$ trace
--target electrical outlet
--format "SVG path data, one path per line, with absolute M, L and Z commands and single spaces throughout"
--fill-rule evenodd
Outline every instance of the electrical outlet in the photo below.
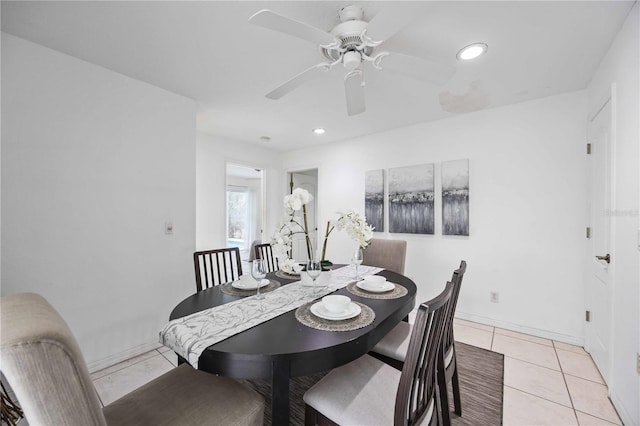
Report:
M 490 301 L 493 303 L 499 303 L 499 293 L 497 292 L 491 292 L 490 295 Z
M 166 223 L 165 221 L 165 234 L 169 235 L 173 234 L 173 229 L 174 231 L 173 224 L 171 221 L 167 221 Z

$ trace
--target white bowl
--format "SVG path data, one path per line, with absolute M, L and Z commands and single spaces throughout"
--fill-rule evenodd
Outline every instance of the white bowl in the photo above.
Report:
M 372 275 L 364 277 L 364 280 L 367 286 L 371 288 L 382 288 L 386 282 L 386 278 L 382 276 L 376 275 Z
M 334 313 L 341 313 L 346 311 L 351 301 L 349 297 L 342 295 L 329 295 L 322 298 L 322 302 L 324 306 L 329 312 Z

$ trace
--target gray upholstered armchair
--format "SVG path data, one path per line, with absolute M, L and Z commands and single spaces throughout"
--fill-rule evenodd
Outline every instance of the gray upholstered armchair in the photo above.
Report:
M 259 425 L 263 423 L 264 401 L 256 392 L 233 380 L 198 371 L 185 363 L 103 408 L 99 400 L 77 342 L 63 319 L 43 297 L 32 293 L 21 293 L 0 297 L 0 317 L 2 325 L 0 340 L 1 368 L 23 409 L 28 422 L 34 425 Z
M 374 266 L 383 268 L 400 274 L 404 274 L 407 242 L 403 240 L 372 239 L 370 244 L 364 251 L 363 265 Z

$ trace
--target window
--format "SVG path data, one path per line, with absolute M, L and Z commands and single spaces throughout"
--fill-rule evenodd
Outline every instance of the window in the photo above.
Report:
M 249 238 L 251 232 L 250 219 L 250 204 L 249 193 L 246 188 L 235 188 L 231 189 L 227 189 L 227 243 L 228 247 L 238 247 L 241 249 L 246 249 L 250 243 Z

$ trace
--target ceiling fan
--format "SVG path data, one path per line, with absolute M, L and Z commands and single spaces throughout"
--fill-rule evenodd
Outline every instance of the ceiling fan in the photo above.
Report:
M 330 31 L 325 31 L 282 15 L 267 9 L 260 10 L 249 18 L 250 23 L 300 38 L 315 43 L 326 60 L 310 67 L 279 86 L 265 96 L 270 99 L 278 99 L 305 83 L 342 64 L 346 71 L 344 77 L 347 111 L 349 116 L 365 112 L 363 67 L 367 62 L 376 70 L 384 69 L 436 84 L 443 84 L 450 78 L 455 70 L 451 65 L 435 60 L 382 50 L 382 44 L 407 25 L 414 19 L 415 13 L 407 9 L 388 9 L 380 12 L 370 21 L 364 21 L 364 12 L 361 7 L 350 5 L 342 8 L 338 14 L 341 22 Z

